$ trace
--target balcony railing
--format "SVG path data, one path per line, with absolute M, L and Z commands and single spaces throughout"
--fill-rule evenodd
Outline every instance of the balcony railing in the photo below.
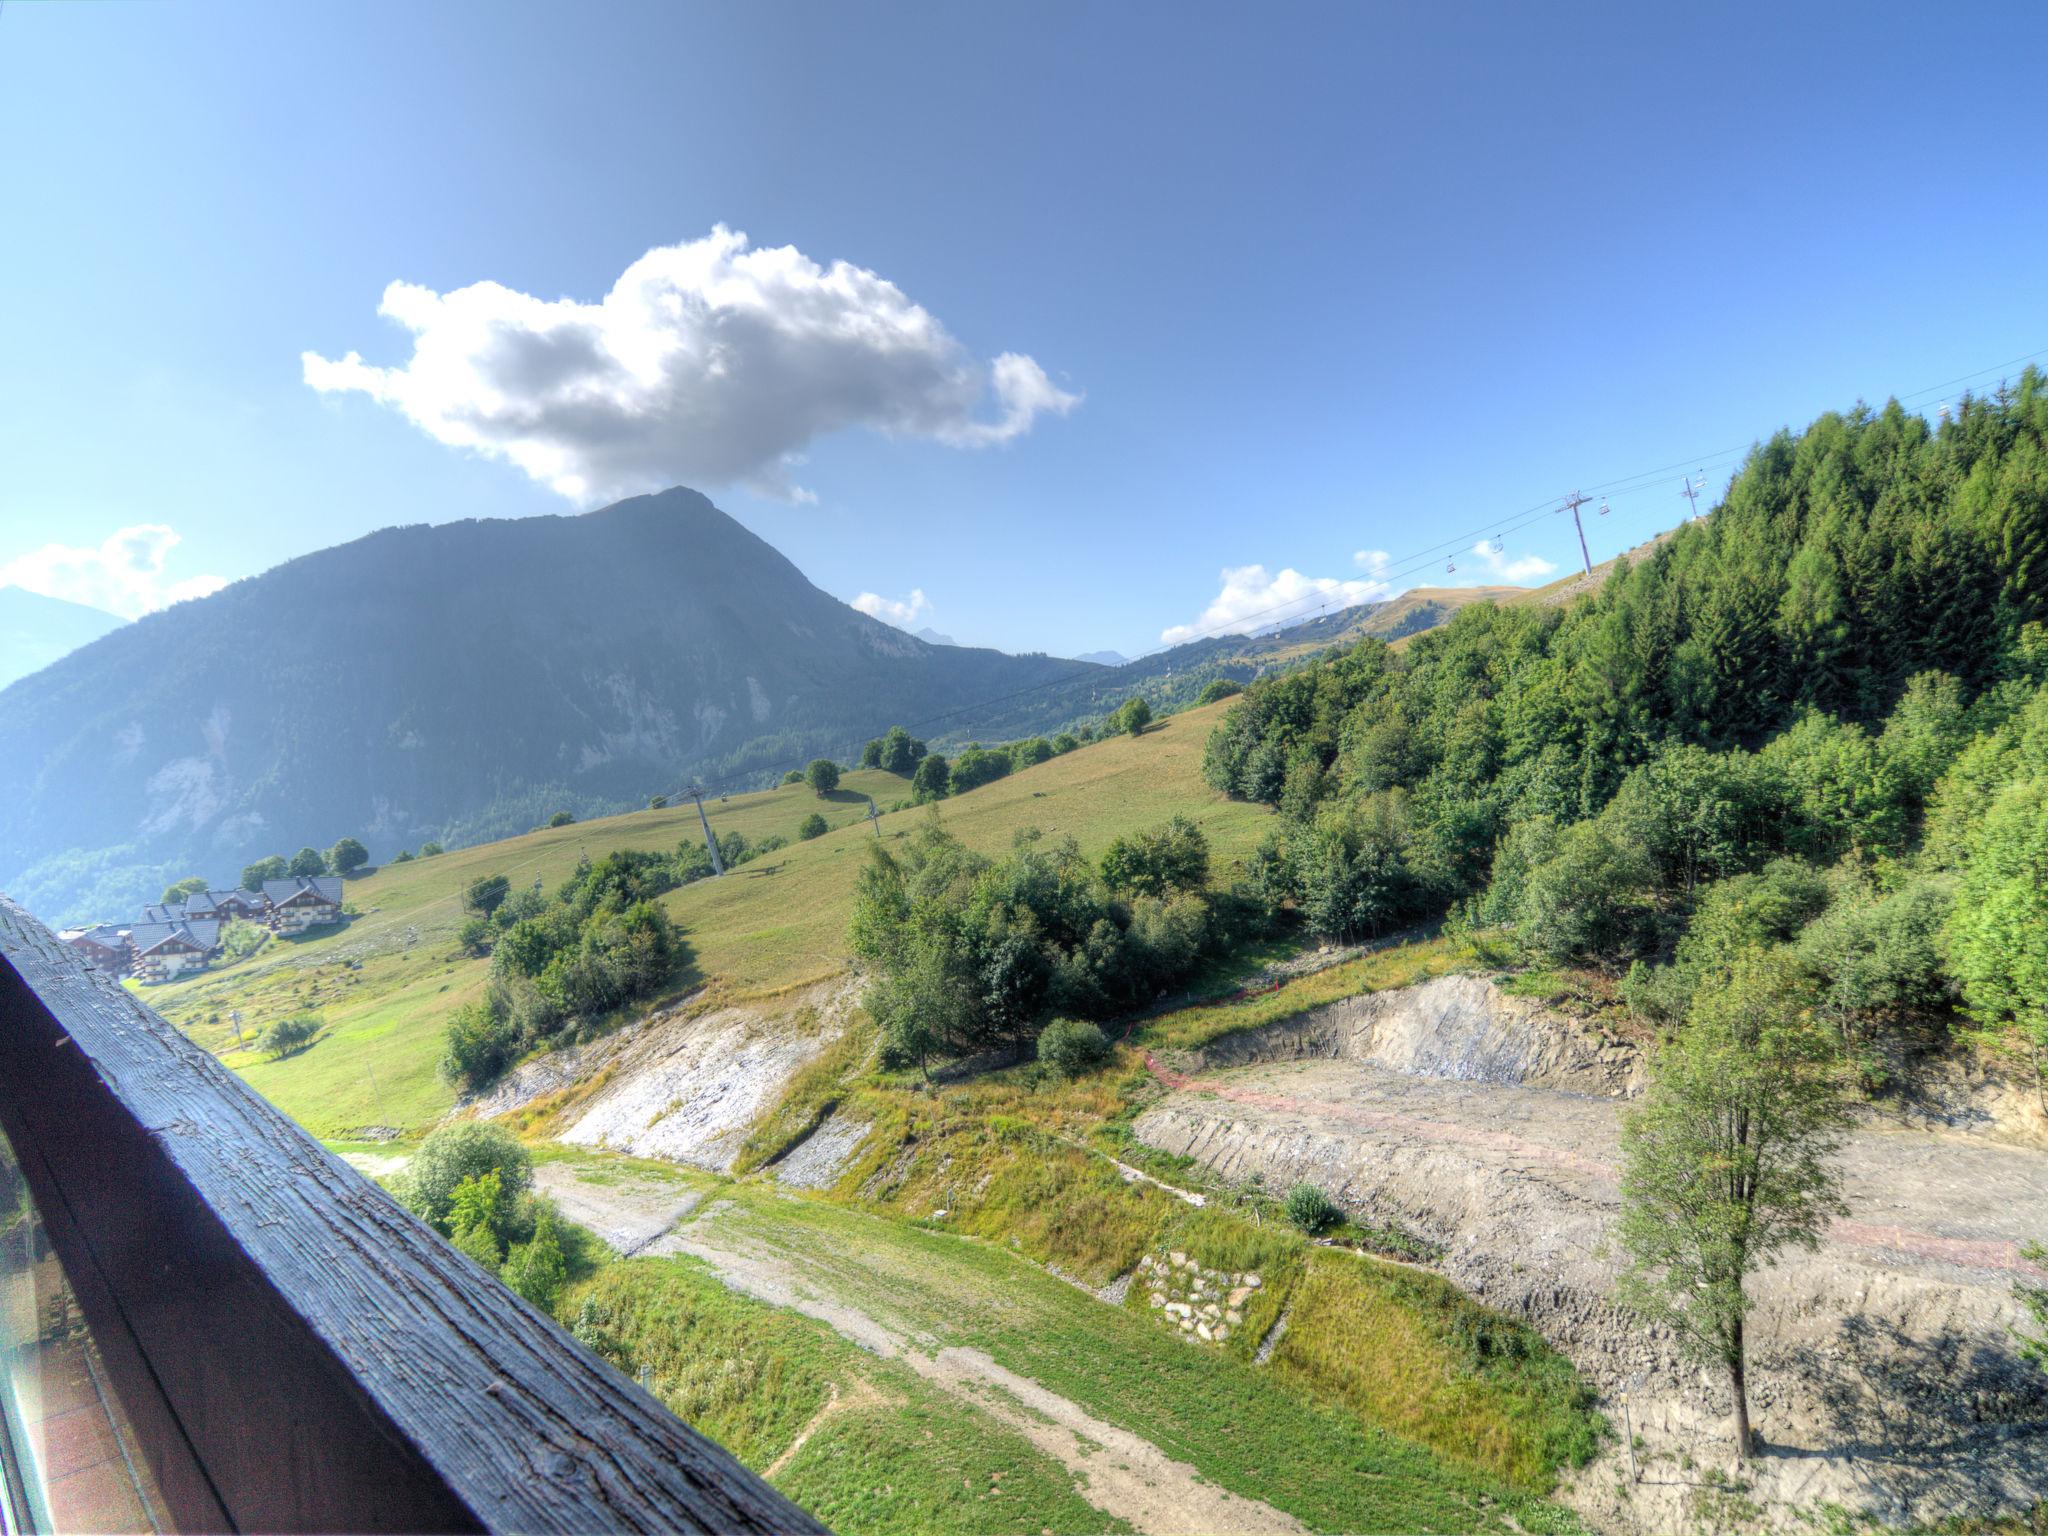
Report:
M 122 1528 L 200 1531 L 819 1532 L 824 1528 L 452 1248 L 28 914 L 0 896 L 0 1330 L 0 1531 L 67 1523 L 50 1509 L 50 1488 L 96 1474 L 81 1490 L 115 1501 L 96 1516 Z

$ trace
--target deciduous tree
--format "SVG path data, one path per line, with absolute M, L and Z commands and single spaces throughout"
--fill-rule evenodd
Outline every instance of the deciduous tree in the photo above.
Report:
M 1622 1213 L 1615 1234 L 1630 1263 L 1620 1295 L 1645 1315 L 1671 1326 L 1686 1352 L 1725 1371 L 1733 1399 L 1737 1457 L 1751 1453 L 1745 1327 L 1751 1304 L 1745 1282 L 1786 1247 L 1815 1248 L 1831 1218 L 1846 1212 L 1831 1159 L 1848 1120 L 1844 1079 L 1831 1036 L 1815 1019 L 1811 989 L 1787 953 L 1749 949 L 1735 960 L 1723 984 L 1700 989 L 1683 1028 L 1655 1054 L 1647 1100 L 1623 1121 Z

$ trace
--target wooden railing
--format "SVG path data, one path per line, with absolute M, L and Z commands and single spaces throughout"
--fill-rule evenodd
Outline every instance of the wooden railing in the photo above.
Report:
M 173 1523 L 187 1531 L 821 1532 L 825 1529 L 447 1244 L 18 906 L 0 896 L 0 1121 Z

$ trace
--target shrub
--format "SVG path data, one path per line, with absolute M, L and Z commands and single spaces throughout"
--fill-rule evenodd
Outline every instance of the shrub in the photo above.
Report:
M 552 1313 L 568 1280 L 568 1267 L 554 1210 L 545 1202 L 537 1202 L 534 1236 L 529 1242 L 512 1245 L 500 1273 L 504 1283 L 523 1298 L 545 1312 Z
M 1139 736 L 1153 720 L 1152 709 L 1142 696 L 1134 696 L 1118 709 L 1113 718 L 1114 727 L 1132 736 Z
M 902 726 L 894 726 L 877 744 L 877 762 L 873 765 L 903 777 L 909 777 L 929 751 L 924 741 L 911 737 Z
M 203 876 L 194 876 L 177 882 L 164 890 L 160 899 L 163 905 L 171 905 L 180 903 L 188 896 L 205 891 L 208 887 L 208 881 Z
M 1202 690 L 1195 701 L 1198 706 L 1206 705 L 1243 693 L 1243 685 L 1233 680 L 1225 678 L 1216 678 L 1209 682 Z
M 1284 1207 L 1288 1219 L 1305 1234 L 1318 1235 L 1341 1221 L 1341 1212 L 1320 1188 L 1303 1182 L 1295 1186 L 1288 1194 Z
M 286 859 L 275 855 L 244 867 L 240 877 L 240 884 L 243 889 L 256 890 L 267 880 L 284 878 L 289 871 Z
M 489 920 L 481 916 L 470 916 L 459 926 L 456 939 L 464 952 L 472 956 L 481 956 L 489 951 L 493 930 Z
M 438 842 L 429 840 L 421 845 L 419 852 L 419 858 L 428 858 L 440 855 L 444 852 L 443 846 Z
M 447 1048 L 440 1067 L 444 1078 L 465 1091 L 475 1091 L 496 1079 L 518 1055 L 518 1028 L 505 1010 L 493 1007 L 488 1001 L 467 1004 L 454 1011 L 446 1031 Z
M 223 959 L 230 964 L 254 953 L 268 941 L 269 933 L 265 928 L 242 919 L 231 919 L 221 927 L 219 938 Z
M 1057 1017 L 1040 1033 L 1037 1043 L 1037 1057 L 1040 1063 L 1068 1078 L 1078 1077 L 1102 1061 L 1109 1053 L 1109 1041 L 1098 1025 L 1085 1021 Z
M 575 818 L 572 813 L 566 810 L 559 810 L 550 817 L 547 823 L 548 828 L 558 828 L 574 824 Z
M 474 879 L 465 888 L 462 901 L 465 909 L 483 917 L 490 917 L 505 900 L 510 890 L 509 878 L 501 873 Z
M 1209 851 L 1205 835 L 1195 823 L 1178 815 L 1162 826 L 1114 840 L 1104 854 L 1100 865 L 1104 882 L 1111 890 L 1143 895 L 1162 896 L 1173 890 L 1200 890 L 1208 883 Z
M 805 779 L 804 771 L 799 769 L 789 769 L 783 776 L 780 783 L 784 786 L 804 783 Z
M 657 794 L 650 797 L 648 801 L 648 809 L 657 810 L 666 808 L 669 802 L 666 795 Z
M 930 753 L 918 762 L 912 778 L 913 799 L 921 804 L 945 798 L 950 791 L 950 764 L 942 754 Z
M 416 856 L 409 850 L 402 850 L 393 856 L 390 862 L 395 865 L 414 861 Z
M 497 1175 L 500 1208 L 514 1211 L 531 1186 L 531 1161 L 525 1149 L 504 1129 L 483 1122 L 465 1121 L 442 1127 L 428 1135 L 415 1153 L 399 1187 L 400 1202 L 445 1235 L 453 1236 L 451 1221 L 457 1189 L 467 1181 Z
M 451 1195 L 448 1221 L 451 1237 L 457 1249 L 495 1273 L 504 1257 L 504 1231 L 509 1224 L 509 1210 L 501 1173 L 496 1169 L 460 1180 Z
M 300 1014 L 277 1020 L 262 1035 L 260 1044 L 276 1060 L 305 1047 L 314 1038 L 321 1026 L 320 1016 L 313 1014 Z
M 798 835 L 801 840 L 812 840 L 825 834 L 828 830 L 828 826 L 823 816 L 816 811 L 807 816 L 799 826 Z
M 804 779 L 818 796 L 828 795 L 838 787 L 841 775 L 840 767 L 830 759 L 818 758 L 812 760 L 805 769 Z
M 1011 755 L 1007 749 L 989 749 L 971 743 L 953 763 L 948 780 L 950 794 L 958 795 L 1005 776 L 1011 771 L 1013 764 Z

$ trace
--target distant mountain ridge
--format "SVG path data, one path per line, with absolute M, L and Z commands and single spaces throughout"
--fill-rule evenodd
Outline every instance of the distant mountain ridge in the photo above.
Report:
M 1097 719 L 1135 692 L 1161 710 L 1186 704 L 1217 677 L 1241 681 L 1372 633 L 1390 639 L 1436 622 L 1480 591 L 1411 593 L 1268 636 L 1201 639 L 1119 667 L 929 642 L 860 613 L 812 585 L 790 561 L 695 492 L 678 489 L 581 514 L 395 527 L 304 557 L 118 629 L 0 692 L 0 887 L 54 921 L 123 912 L 188 874 L 228 883 L 253 858 L 355 835 L 381 860 L 430 838 L 454 845 L 522 831 L 564 808 L 579 816 L 630 808 L 687 783 L 757 784 L 812 756 L 853 757 L 863 740 L 901 722 L 939 745 L 1013 739 Z
M 352 834 L 381 858 L 430 837 L 457 842 L 526 829 L 557 808 L 583 814 L 639 803 L 694 776 L 724 778 L 854 746 L 889 723 L 959 710 L 1095 670 L 1075 662 L 929 644 L 857 612 L 812 585 L 788 560 L 696 493 L 677 489 L 584 514 L 390 528 L 296 560 L 118 630 L 0 693 L 0 887 L 53 918 L 124 909 L 188 873 L 228 882 L 254 856 Z
M 0 587 L 0 689 L 49 665 L 82 646 L 124 625 L 127 620 L 99 609 L 10 585 Z

